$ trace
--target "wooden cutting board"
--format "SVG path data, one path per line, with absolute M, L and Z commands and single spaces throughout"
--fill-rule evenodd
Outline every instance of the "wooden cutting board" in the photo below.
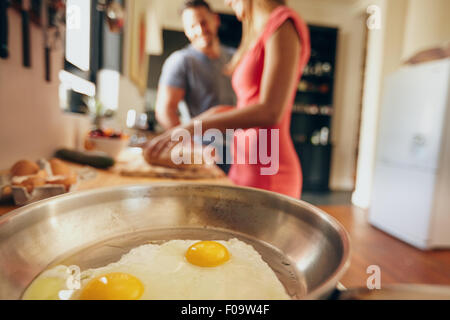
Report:
M 121 155 L 113 169 L 116 172 L 124 176 L 145 177 L 157 178 L 176 179 L 184 179 L 188 180 L 201 179 L 220 179 L 226 177 L 225 173 L 220 168 L 215 165 L 198 165 L 182 168 L 171 168 L 153 165 L 149 165 L 145 160 L 139 150 L 130 150 L 130 151 Z

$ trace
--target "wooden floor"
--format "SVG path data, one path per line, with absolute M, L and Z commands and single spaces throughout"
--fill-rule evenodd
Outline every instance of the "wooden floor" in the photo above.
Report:
M 352 250 L 351 266 L 341 281 L 345 287 L 366 287 L 367 278 L 371 276 L 365 272 L 369 265 L 378 265 L 381 270 L 381 285 L 400 283 L 431 284 L 450 285 L 450 250 L 422 251 L 411 246 L 371 226 L 367 221 L 367 212 L 360 208 L 348 206 L 320 206 L 321 209 L 333 216 L 343 225 L 350 235 Z

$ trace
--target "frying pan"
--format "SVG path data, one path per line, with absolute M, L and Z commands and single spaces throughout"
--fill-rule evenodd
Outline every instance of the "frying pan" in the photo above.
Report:
M 38 202 L 16 210 L 0 218 L 0 299 L 19 299 L 32 280 L 44 270 L 57 264 L 76 265 L 82 269 L 96 268 L 118 260 L 124 254 L 134 247 L 147 243 L 160 243 L 172 239 L 225 240 L 237 238 L 253 246 L 274 271 L 292 299 L 305 299 L 328 298 L 333 293 L 339 280 L 349 265 L 350 249 L 348 234 L 340 224 L 330 216 L 308 203 L 278 194 L 262 190 L 242 187 L 181 183 L 168 183 L 108 188 L 73 193 Z M 360 298 L 365 293 L 360 291 Z
M 102 266 L 117 260 L 132 248 L 150 242 L 159 242 L 172 239 L 227 240 L 231 238 L 237 238 L 252 245 L 275 272 L 292 298 L 317 298 L 326 296 L 333 290 L 349 264 L 349 244 L 348 235 L 339 223 L 320 210 L 304 202 L 270 192 L 255 189 L 229 186 L 171 183 L 107 188 L 73 193 L 38 202 L 13 211 L 0 218 L 0 299 L 20 299 L 24 291 L 36 276 L 47 268 L 58 264 L 78 265 L 82 270 Z

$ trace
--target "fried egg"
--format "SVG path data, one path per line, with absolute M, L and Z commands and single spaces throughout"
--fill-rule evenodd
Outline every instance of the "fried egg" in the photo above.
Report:
M 251 300 L 290 299 L 281 283 L 272 270 L 253 247 L 236 239 L 224 241 L 171 240 L 160 245 L 148 244 L 140 246 L 123 255 L 120 260 L 100 268 L 90 269 L 81 272 L 79 289 L 72 290 L 68 298 L 67 281 L 70 275 L 66 266 L 58 266 L 44 272 L 34 280 L 23 296 L 24 299 L 58 299 L 107 300 L 168 299 L 175 300 L 179 299 L 226 300 Z

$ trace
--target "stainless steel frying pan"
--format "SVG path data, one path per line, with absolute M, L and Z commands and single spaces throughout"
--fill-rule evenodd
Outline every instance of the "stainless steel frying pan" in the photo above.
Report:
M 350 249 L 348 235 L 341 225 L 331 217 L 312 205 L 284 196 L 256 189 L 227 186 L 172 183 L 117 187 L 80 192 L 56 197 L 23 207 L 0 218 L 0 299 L 19 299 L 27 287 L 40 272 L 56 264 L 77 265 L 82 269 L 98 267 L 117 260 L 132 248 L 145 243 L 166 241 L 172 239 L 220 239 L 225 240 L 235 237 L 252 245 L 275 272 L 293 299 L 325 298 L 332 292 L 348 266 Z

